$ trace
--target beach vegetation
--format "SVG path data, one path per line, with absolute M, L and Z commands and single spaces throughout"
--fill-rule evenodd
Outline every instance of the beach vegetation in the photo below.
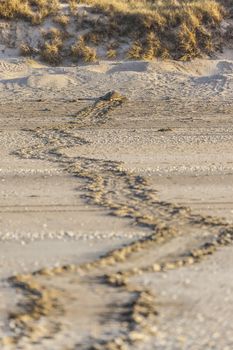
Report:
M 106 52 L 102 56 L 112 59 L 117 59 L 118 55 L 130 59 L 137 59 L 150 60 L 155 58 L 166 59 L 173 59 L 186 61 L 194 58 L 212 54 L 222 49 L 227 43 L 226 38 L 230 29 L 224 32 L 221 27 L 222 21 L 231 17 L 231 1 L 224 0 L 102 0 L 0 0 L 0 18 L 7 20 L 24 21 L 34 26 L 42 26 L 48 20 L 67 36 L 58 35 L 52 39 L 42 38 L 45 42 L 41 46 L 41 57 L 49 62 L 60 62 L 62 58 L 71 55 L 74 60 L 89 62 L 97 60 L 97 51 Z M 31 50 L 24 45 L 20 51 L 23 55 L 30 54 Z M 112 42 L 116 43 L 115 47 L 110 47 Z

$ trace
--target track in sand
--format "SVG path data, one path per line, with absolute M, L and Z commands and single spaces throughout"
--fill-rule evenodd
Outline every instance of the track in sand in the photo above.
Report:
M 2 346 L 7 349 L 56 349 L 134 349 L 148 346 L 160 336 L 159 325 L 160 296 L 156 294 L 156 288 L 150 288 L 143 281 L 144 276 L 153 275 L 153 279 L 165 272 L 190 269 L 223 247 L 231 244 L 233 237 L 233 226 L 225 220 L 214 217 L 192 213 L 191 209 L 185 206 L 177 205 L 159 199 L 157 193 L 144 177 L 126 169 L 124 162 L 85 156 L 81 153 L 83 148 L 90 146 L 90 130 L 107 132 L 108 123 L 118 123 L 114 116 L 124 115 L 133 110 L 131 103 L 118 93 L 111 92 L 84 107 L 72 117 L 46 126 L 32 127 L 23 130 L 33 139 L 33 145 L 26 146 L 13 153 L 20 157 L 55 163 L 66 173 L 83 181 L 81 190 L 83 201 L 91 205 L 104 207 L 110 215 L 128 220 L 133 224 L 146 229 L 147 235 L 106 253 L 101 257 L 87 263 L 61 265 L 57 267 L 45 267 L 32 273 L 18 274 L 8 279 L 9 285 L 17 290 L 19 301 L 8 315 L 8 336 L 2 337 Z M 169 119 L 169 129 L 164 119 L 156 134 L 173 132 L 172 120 Z M 151 107 L 147 104 L 143 104 L 136 113 L 142 113 L 142 107 L 148 112 Z M 198 122 L 193 114 L 194 124 Z M 127 118 L 128 127 L 131 119 Z M 158 114 L 159 106 L 156 106 Z

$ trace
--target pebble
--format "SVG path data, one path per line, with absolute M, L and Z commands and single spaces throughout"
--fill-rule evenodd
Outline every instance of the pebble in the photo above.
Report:
M 152 267 L 153 271 L 156 272 L 160 272 L 161 270 L 161 266 L 158 264 L 154 264 Z

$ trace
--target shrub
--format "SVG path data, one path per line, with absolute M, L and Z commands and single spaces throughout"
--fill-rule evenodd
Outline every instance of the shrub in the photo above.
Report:
M 91 62 L 96 61 L 97 56 L 96 54 L 96 50 L 86 45 L 84 40 L 81 36 L 71 48 L 71 50 L 72 56 L 74 60 L 82 60 L 85 62 Z

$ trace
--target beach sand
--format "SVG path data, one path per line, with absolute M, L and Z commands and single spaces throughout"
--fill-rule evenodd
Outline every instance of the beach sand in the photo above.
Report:
M 233 176 L 232 136 L 233 64 L 230 52 L 216 58 L 183 63 L 173 62 L 104 62 L 80 66 L 51 67 L 16 57 L 2 57 L 0 63 L 0 93 L 1 107 L 0 130 L 1 157 L 0 162 L 0 184 L 1 206 L 0 224 L 1 328 L 2 349 L 63 349 L 139 349 L 232 349 L 232 290 L 231 273 L 233 226 L 232 180 Z M 104 95 L 113 90 L 119 92 L 102 99 Z

